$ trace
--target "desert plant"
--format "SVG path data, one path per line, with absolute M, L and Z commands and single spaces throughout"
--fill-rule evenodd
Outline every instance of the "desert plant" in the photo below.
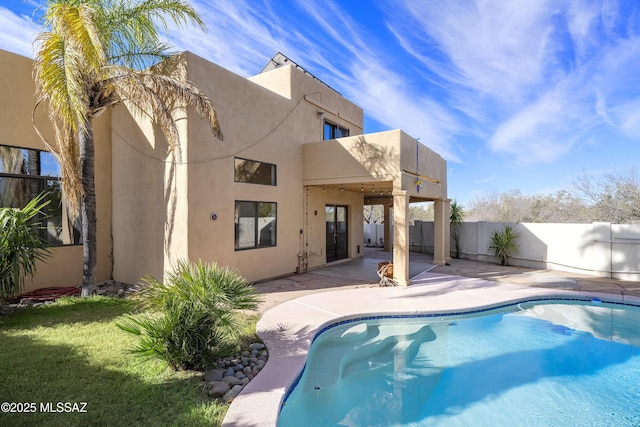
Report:
M 140 314 L 127 316 L 118 325 L 121 329 L 140 336 L 140 340 L 133 351 L 145 360 L 156 358 L 164 361 L 175 370 L 192 369 L 203 369 L 209 366 L 216 357 L 224 355 L 233 339 L 242 332 L 242 326 L 238 321 L 237 310 L 255 310 L 260 299 L 253 287 L 235 271 L 226 267 L 218 267 L 216 263 L 207 264 L 201 261 L 194 263 L 180 259 L 164 283 L 154 277 L 148 276 L 143 279 L 145 287 L 140 294 L 141 309 L 147 310 Z
M 37 196 L 26 204 L 22 209 L 6 208 L 0 208 L 0 302 L 16 295 L 22 290 L 25 277 L 36 275 L 36 261 L 45 261 L 50 254 L 48 243 L 40 237 L 37 231 L 40 226 L 39 219 L 43 213 L 45 208 L 50 202 L 44 193 Z
M 517 240 L 519 236 L 517 232 L 516 233 L 511 225 L 505 225 L 502 230 L 497 230 L 492 233 L 489 245 L 489 249 L 500 261 L 502 265 L 509 265 L 509 257 L 518 253 L 518 249 Z
M 451 203 L 450 208 L 450 221 L 452 229 L 452 236 L 454 241 L 455 247 L 455 258 L 459 258 L 459 249 L 460 231 L 460 224 L 463 220 L 465 214 L 463 205 L 454 199 Z

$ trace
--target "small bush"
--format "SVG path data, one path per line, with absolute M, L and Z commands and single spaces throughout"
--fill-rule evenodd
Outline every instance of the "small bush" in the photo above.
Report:
M 37 231 L 41 226 L 40 219 L 46 206 L 51 202 L 46 199 L 46 192 L 32 199 L 23 209 L 0 208 L 0 301 L 8 299 L 16 295 L 22 290 L 25 277 L 36 275 L 36 261 L 45 261 L 50 254 L 50 250 L 46 241 L 40 237 Z
M 489 245 L 489 249 L 500 261 L 503 266 L 509 264 L 508 258 L 513 255 L 518 253 L 518 246 L 516 242 L 519 236 L 517 232 L 514 231 L 512 227 L 507 225 L 501 230 L 494 231 L 491 236 Z
M 234 338 L 243 331 L 236 314 L 237 310 L 255 310 L 260 298 L 243 277 L 233 270 L 225 267 L 218 267 L 216 263 L 208 264 L 201 261 L 194 264 L 181 259 L 177 264 L 164 283 L 150 276 L 143 278 L 146 286 L 140 294 L 141 307 L 147 311 L 136 316 L 127 316 L 125 320 L 117 324 L 122 330 L 141 336 L 140 340 L 133 351 L 145 359 L 157 358 L 164 361 L 175 370 L 188 369 L 206 369 L 215 358 L 225 354 Z

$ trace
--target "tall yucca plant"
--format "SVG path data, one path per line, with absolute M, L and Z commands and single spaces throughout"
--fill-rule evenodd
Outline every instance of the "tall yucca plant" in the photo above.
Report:
M 22 290 L 25 277 L 36 275 L 36 261 L 45 261 L 50 254 L 50 250 L 46 241 L 39 237 L 36 229 L 40 226 L 39 216 L 43 214 L 45 207 L 49 204 L 50 200 L 45 200 L 47 194 L 42 194 L 29 201 L 23 209 L 0 208 L 0 300 L 5 300 L 18 294 Z
M 455 257 L 459 259 L 460 253 L 460 225 L 462 222 L 465 214 L 463 205 L 455 199 L 451 202 L 450 209 L 450 221 L 452 229 L 452 236 L 454 241 L 455 249 Z
M 209 122 L 215 136 L 221 140 L 222 135 L 213 103 L 192 84 L 172 77 L 168 67 L 152 66 L 168 59 L 168 45 L 161 41 L 159 25 L 166 31 L 170 22 L 180 26 L 191 23 L 204 28 L 201 18 L 189 4 L 181 0 L 48 0 L 42 22 L 46 30 L 38 35 L 35 41 L 36 51 L 34 74 L 38 99 L 35 109 L 41 105 L 45 107 L 54 129 L 55 141 L 48 141 L 38 132 L 45 143 L 54 153 L 61 164 L 63 188 L 72 214 L 81 216 L 83 240 L 83 279 L 82 296 L 93 292 L 96 269 L 96 200 L 94 180 L 94 140 L 92 120 L 104 110 L 123 101 L 145 112 L 156 120 L 172 146 L 178 142 L 178 131 L 172 110 L 176 105 L 188 106 Z
M 191 263 L 180 259 L 164 283 L 150 275 L 144 278 L 145 286 L 140 295 L 140 304 L 144 312 L 136 316 L 128 316 L 117 326 L 126 331 L 140 336 L 140 340 L 133 351 L 145 359 L 157 358 L 166 362 L 174 369 L 190 369 L 207 367 L 217 355 L 224 353 L 230 343 L 241 331 L 241 326 L 238 322 L 237 310 L 255 310 L 260 299 L 253 287 L 249 285 L 245 279 L 232 269 L 202 262 Z

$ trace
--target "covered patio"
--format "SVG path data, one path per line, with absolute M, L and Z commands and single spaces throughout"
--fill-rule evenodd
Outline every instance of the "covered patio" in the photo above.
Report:
M 394 280 L 401 286 L 409 286 L 411 276 L 409 266 L 409 204 L 416 202 L 434 202 L 434 223 L 435 231 L 433 265 L 444 265 L 449 258 L 449 214 L 450 202 L 447 196 L 446 162 L 439 155 L 422 144 L 416 139 L 399 130 L 335 139 L 303 145 L 303 183 L 311 200 L 308 205 L 327 194 L 351 194 L 360 206 L 378 204 L 384 207 L 385 242 L 384 250 L 392 254 Z M 356 221 L 362 216 L 352 215 L 350 228 L 362 227 Z M 358 245 L 357 250 L 350 253 L 349 258 L 362 256 Z M 352 231 L 351 237 L 362 242 L 362 235 Z M 393 238 L 391 242 L 391 224 L 393 224 Z

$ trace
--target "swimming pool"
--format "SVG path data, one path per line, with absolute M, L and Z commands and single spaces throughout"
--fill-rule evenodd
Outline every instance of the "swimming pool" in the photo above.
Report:
M 328 325 L 315 337 L 303 373 L 285 398 L 278 422 L 278 426 L 319 425 L 367 426 L 468 425 L 640 425 L 640 393 L 636 386 L 640 380 L 640 309 L 635 305 L 594 301 L 590 303 L 574 300 L 546 300 L 504 305 L 497 308 L 450 314 L 387 316 L 368 316 Z

